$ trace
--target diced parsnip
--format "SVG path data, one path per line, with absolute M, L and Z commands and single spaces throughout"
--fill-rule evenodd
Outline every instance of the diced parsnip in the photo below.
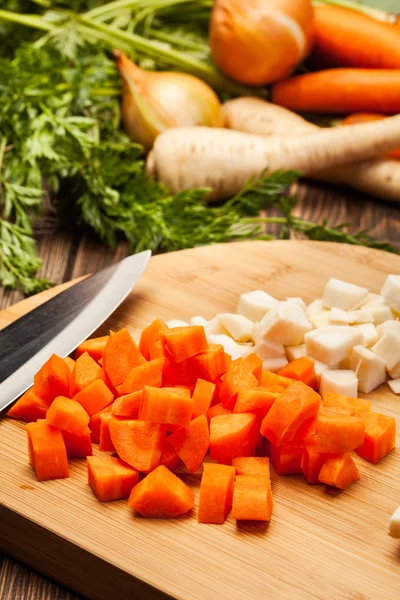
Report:
M 254 345 L 249 343 L 244 344 L 238 343 L 237 346 L 236 351 L 240 356 L 240 357 L 244 359 L 251 354 L 257 354 L 256 349 Z M 231 357 L 235 359 L 237 357 Z
M 383 297 L 379 294 L 377 294 L 369 292 L 365 298 L 354 308 L 359 309 L 361 309 L 363 306 L 368 305 L 372 305 L 381 304 L 385 302 Z
M 379 340 L 372 348 L 372 351 L 383 359 L 385 363 L 386 369 L 390 371 L 395 367 L 400 360 L 400 337 L 394 333 L 385 333 Z
M 259 322 L 269 310 L 275 308 L 280 302 L 264 291 L 260 290 L 255 290 L 241 294 L 237 309 L 237 313 L 249 319 L 254 322 Z
M 320 385 L 320 381 L 321 377 L 323 371 L 328 370 L 326 369 L 334 370 L 340 366 L 336 365 L 330 366 L 323 362 L 313 358 L 315 373 L 318 381 L 318 385 Z
M 330 321 L 334 323 L 339 323 L 351 325 L 354 324 L 373 323 L 373 318 L 371 314 L 365 311 L 360 310 L 350 311 L 345 311 L 341 309 L 336 308 L 332 308 L 330 312 Z
M 368 304 L 363 307 L 363 311 L 370 313 L 376 326 L 383 323 L 388 320 L 394 320 L 394 314 L 392 310 L 388 304 L 384 302 L 382 303 L 377 303 L 375 304 Z
M 274 373 L 278 372 L 279 370 L 284 368 L 288 363 L 286 356 L 284 356 L 280 357 L 270 358 L 263 361 L 263 369 Z
M 217 317 L 214 317 L 214 318 L 208 321 L 207 322 L 204 326 L 205 332 L 207 336 L 212 335 L 227 335 L 227 331 L 221 324 Z
M 300 344 L 302 345 L 292 346 L 287 346 L 286 349 L 286 355 L 289 361 L 293 361 L 304 356 L 306 356 L 306 349 L 305 344 Z
M 359 329 L 362 333 L 364 337 L 366 347 L 372 347 L 378 340 L 378 333 L 377 329 L 374 324 L 370 323 L 364 324 L 358 324 L 354 326 L 354 327 Z
M 393 514 L 390 519 L 389 524 L 389 535 L 394 538 L 399 539 L 400 537 L 400 505 L 395 512 Z
M 324 311 L 328 311 L 329 309 L 324 309 L 322 298 L 320 298 L 311 302 L 306 308 L 306 314 L 309 316 L 316 314 L 318 314 Z
M 387 333 L 393 333 L 399 336 L 400 336 L 400 321 L 394 320 L 388 320 L 381 324 L 376 327 L 378 336 L 380 338 Z
M 293 303 L 299 305 L 304 311 L 307 308 L 305 303 L 303 299 L 299 297 L 290 297 L 285 300 L 289 303 Z
M 393 369 L 389 370 L 389 374 L 392 379 L 395 379 L 400 378 L 400 362 L 398 363 L 397 363 Z
M 400 312 L 400 275 L 389 274 L 381 290 L 381 294 L 384 298 L 387 304 L 396 312 Z
M 305 340 L 307 355 L 331 366 L 335 365 L 350 355 L 355 343 L 352 333 L 347 330 L 351 328 L 339 327 L 329 327 L 319 329 L 306 333 Z
M 190 325 L 193 326 L 203 326 L 203 327 L 207 324 L 207 320 L 203 317 L 199 316 L 195 316 L 190 319 Z
M 329 308 L 340 308 L 344 310 L 349 310 L 362 301 L 368 295 L 368 289 L 331 277 L 326 285 L 323 296 L 323 306 Z
M 400 394 L 400 378 L 396 378 L 398 379 L 389 380 L 388 382 L 389 386 L 393 393 L 398 394 Z
M 227 330 L 229 334 L 235 341 L 240 342 L 246 342 L 252 339 L 253 335 L 253 331 L 254 325 L 252 321 L 245 317 L 241 315 L 230 313 L 219 313 L 217 317 L 221 325 Z
M 167 320 L 166 325 L 171 329 L 179 327 L 187 327 L 189 324 L 187 322 L 180 320 L 176 319 L 172 319 L 168 321 Z
M 285 348 L 283 344 L 279 344 L 270 340 L 266 339 L 259 339 L 255 335 L 255 348 L 256 354 L 260 356 L 264 360 L 271 358 L 275 358 L 285 356 Z
M 222 345 L 225 352 L 233 356 L 232 351 L 235 352 L 237 345 L 233 339 L 227 335 L 223 334 L 219 334 L 217 335 L 208 335 L 207 340 L 209 344 Z
M 326 327 L 332 324 L 330 318 L 330 310 L 326 310 L 324 311 L 319 313 L 313 314 L 308 316 L 309 321 L 312 323 L 313 327 L 318 328 Z
M 328 393 L 335 393 L 350 397 L 357 398 L 358 383 L 358 379 L 353 370 L 332 370 L 326 369 L 321 373 L 320 390 L 320 394 L 323 396 Z
M 297 304 L 285 302 L 281 302 L 275 311 L 268 312 L 256 328 L 255 334 L 259 338 L 267 339 L 277 343 L 290 346 L 302 343 L 304 338 L 304 334 L 312 329 L 312 325 L 309 321 L 303 309 Z
M 366 393 L 370 392 L 386 381 L 386 373 L 384 360 L 373 352 L 363 346 L 354 346 L 350 361 L 350 368 L 356 372 L 359 381 L 358 386 L 360 391 Z

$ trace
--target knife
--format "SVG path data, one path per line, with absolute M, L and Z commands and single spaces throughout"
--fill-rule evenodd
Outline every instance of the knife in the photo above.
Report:
M 124 300 L 138 280 L 146 267 L 152 252 L 148 250 L 131 256 L 79 282 L 31 311 L 0 331 L 0 415 L 13 405 L 19 396 L 33 384 L 34 375 L 53 353 L 65 357 L 97 329 Z

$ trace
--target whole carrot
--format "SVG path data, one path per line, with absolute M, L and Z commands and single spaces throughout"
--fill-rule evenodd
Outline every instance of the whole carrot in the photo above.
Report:
M 387 114 L 396 114 L 400 112 L 400 70 L 342 68 L 344 69 L 332 69 L 296 76 L 276 83 L 272 89 L 272 102 L 295 111 L 304 112 L 343 114 L 348 114 L 352 112 L 377 112 Z
M 348 125 L 352 124 L 368 122 L 381 120 L 381 119 L 385 118 L 385 115 L 374 113 L 354 113 L 344 118 L 341 125 Z M 385 156 L 399 160 L 400 160 L 400 148 L 389 153 Z
M 331 66 L 344 67 L 361 67 L 365 68 L 392 69 L 400 68 L 400 27 L 387 23 L 382 22 L 362 13 L 337 6 L 316 6 L 314 10 L 315 32 L 315 39 L 312 56 L 320 63 Z

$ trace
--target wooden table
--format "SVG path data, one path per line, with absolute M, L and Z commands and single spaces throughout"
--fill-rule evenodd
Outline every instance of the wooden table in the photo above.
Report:
M 296 210 L 296 215 L 320 223 L 325 219 L 331 225 L 347 222 L 351 223 L 352 230 L 369 229 L 376 238 L 388 240 L 400 250 L 400 205 L 385 204 L 346 189 L 321 186 L 316 184 L 300 184 L 298 191 L 300 201 Z M 78 230 L 72 231 L 59 230 L 55 233 L 39 236 L 40 254 L 44 261 L 42 274 L 55 283 L 60 283 L 88 273 L 97 271 L 107 265 L 124 257 L 127 252 L 126 244 L 122 244 L 114 251 L 103 247 L 94 236 Z M 67 600 L 79 600 L 76 595 L 64 589 L 6 556 L 0 556 L 0 600 Z M 6 292 L 0 289 L 0 309 L 19 301 L 22 296 L 17 292 Z M 270 232 L 276 235 L 279 231 L 271 227 Z

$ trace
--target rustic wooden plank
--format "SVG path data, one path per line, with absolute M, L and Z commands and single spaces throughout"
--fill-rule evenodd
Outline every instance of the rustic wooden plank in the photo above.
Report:
M 99 505 L 88 490 L 84 463 L 77 461 L 71 463 L 71 479 L 39 484 L 26 463 L 25 438 L 23 425 L 4 420 L 0 425 L 0 502 L 3 506 L 0 518 L 0 530 L 7 533 L 5 547 L 37 568 L 42 560 L 47 572 L 97 600 L 109 600 L 110 576 L 81 558 L 88 553 L 117 567 L 132 581 L 116 578 L 119 587 L 113 591 L 113 600 L 127 600 L 126 585 L 136 594 L 138 580 L 149 582 L 157 590 L 184 600 L 227 598 L 239 600 L 269 597 L 315 600 L 348 600 L 354 598 L 397 600 L 400 583 L 397 542 L 387 536 L 387 520 L 397 505 L 400 492 L 400 468 L 397 449 L 376 467 L 357 458 L 361 480 L 344 493 L 327 493 L 322 486 L 309 486 L 299 477 L 273 477 L 274 515 L 269 527 L 251 524 L 239 527 L 230 517 L 224 527 L 200 526 L 193 517 L 166 522 L 134 518 L 124 502 Z M 154 258 L 133 293 L 107 323 L 113 329 L 127 324 L 135 336 L 145 322 L 157 316 L 187 318 L 195 313 L 210 317 L 220 310 L 234 310 L 239 292 L 258 286 L 282 298 L 295 292 L 308 301 L 320 294 L 329 275 L 342 277 L 378 292 L 387 272 L 400 270 L 400 257 L 362 248 L 303 242 L 275 242 L 271 243 L 246 243 L 199 249 Z M 374 409 L 400 418 L 400 405 L 387 386 L 383 386 L 371 396 Z M 198 496 L 199 474 L 187 478 Z M 31 307 L 29 299 L 19 306 L 21 313 Z M 52 532 L 50 537 L 41 538 L 39 528 Z M 139 598 L 158 597 L 147 590 Z M 37 536 L 31 536 L 30 523 L 37 527 Z M 9 510 L 15 519 L 1 518 Z

